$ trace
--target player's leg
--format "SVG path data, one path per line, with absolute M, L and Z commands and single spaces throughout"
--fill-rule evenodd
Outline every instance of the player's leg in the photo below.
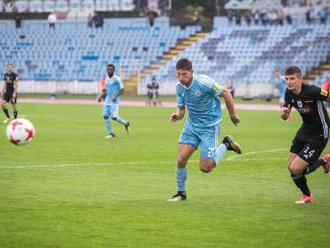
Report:
M 225 136 L 221 144 L 218 146 L 218 139 L 220 132 L 221 125 L 206 129 L 203 133 L 201 139 L 201 151 L 200 166 L 200 170 L 206 173 L 210 172 L 220 163 L 224 156 L 226 151 L 230 150 L 234 151 L 239 154 L 241 153 L 241 149 L 239 145 L 229 136 Z
M 329 154 L 327 154 L 323 157 L 319 159 L 320 156 L 325 148 L 327 144 L 327 140 L 323 140 L 325 141 L 315 142 L 309 143 L 304 149 L 302 154 L 301 154 L 307 162 L 309 162 L 308 166 L 306 168 L 302 174 L 307 175 L 313 172 L 322 166 L 324 170 L 325 173 L 329 173 L 330 156 Z
M 310 197 L 311 193 L 309 188 L 307 184 L 307 180 L 303 172 L 308 165 L 308 162 L 305 161 L 298 156 L 298 155 L 303 149 L 306 143 L 301 137 L 303 135 L 300 135 L 300 130 L 299 130 L 296 135 L 293 141 L 292 140 L 292 145 L 290 149 L 290 153 L 288 157 L 288 168 L 290 172 L 291 177 L 296 186 L 303 194 L 301 198 L 297 203 L 305 196 Z
M 103 108 L 103 116 L 104 122 L 108 132 L 108 135 L 104 137 L 107 138 L 114 138 L 115 136 L 115 134 L 114 134 L 111 122 L 109 118 L 110 116 L 110 108 L 112 108 L 108 105 L 104 105 Z
M 193 133 L 192 127 L 186 124 L 181 133 L 179 140 L 178 153 L 177 157 L 176 170 L 175 172 L 176 176 L 177 188 L 177 192 L 169 201 L 175 202 L 178 201 L 186 200 L 187 196 L 186 195 L 187 167 L 186 166 L 188 161 L 192 154 L 194 153 L 198 146 L 200 141 L 194 132 Z
M 123 125 L 128 133 L 130 132 L 130 123 L 119 116 L 119 106 L 118 104 L 114 104 L 112 105 L 111 106 L 111 118 L 115 121 Z
M 289 156 L 289 169 L 292 178 L 297 187 L 300 189 L 303 194 L 300 199 L 300 200 L 295 203 L 306 203 L 314 201 L 313 196 L 309 189 L 305 175 L 310 174 L 321 166 L 324 166 L 328 164 L 327 159 L 321 158 L 323 159 L 318 159 L 322 152 L 325 147 L 326 143 L 318 142 L 313 142 L 305 144 L 299 153 L 295 150 L 302 146 L 301 140 L 298 138 L 293 141 L 293 147 L 291 148 L 291 152 Z
M 10 117 L 8 109 L 6 105 L 6 102 L 10 101 L 9 100 L 8 95 L 5 93 L 2 100 L 1 101 L 1 107 L 6 117 L 6 118 L 3 122 L 3 123 L 7 123 L 10 119 Z
M 12 105 L 13 109 L 14 120 L 15 119 L 17 119 L 18 114 L 17 105 L 16 107 L 17 99 L 18 98 L 12 98 L 10 101 Z
M 201 149 L 201 154 L 199 163 L 199 167 L 202 172 L 207 173 L 211 172 L 222 159 L 227 149 L 226 145 L 222 143 L 218 147 L 218 139 L 220 131 L 219 132 L 220 126 L 214 126 L 216 127 L 211 127 L 200 131 L 199 133 L 201 141 L 200 145 Z

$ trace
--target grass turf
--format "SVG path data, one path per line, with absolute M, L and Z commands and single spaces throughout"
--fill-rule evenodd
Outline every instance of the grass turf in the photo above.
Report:
M 237 128 L 230 124 L 226 111 L 221 135 L 230 134 L 241 143 L 244 155 L 235 158 L 233 153 L 227 152 L 225 159 L 211 174 L 202 174 L 198 169 L 197 161 L 199 152 L 195 154 L 188 166 L 188 202 L 168 203 L 167 199 L 176 191 L 174 171 L 178 137 L 184 122 L 172 124 L 167 121 L 172 109 L 154 108 L 120 107 L 121 115 L 131 121 L 133 132 L 127 136 L 123 127 L 115 124 L 116 140 L 104 140 L 105 130 L 101 116 L 100 106 L 49 105 L 21 104 L 20 112 L 33 122 L 37 130 L 37 136 L 31 145 L 19 147 L 9 144 L 5 138 L 5 125 L 0 126 L 0 247 L 195 247 L 328 247 L 330 220 L 329 214 L 330 200 L 329 194 L 330 186 L 328 177 L 320 170 L 307 177 L 317 200 L 313 205 L 299 206 L 292 204 L 299 195 L 287 172 L 286 159 L 291 140 L 301 120 L 296 114 L 292 122 L 280 122 L 277 112 L 238 111 L 243 123 Z

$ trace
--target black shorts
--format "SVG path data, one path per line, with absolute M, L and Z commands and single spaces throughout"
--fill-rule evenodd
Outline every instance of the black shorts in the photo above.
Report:
M 5 92 L 3 96 L 3 100 L 7 102 L 9 102 L 13 104 L 16 104 L 17 100 L 17 97 L 15 98 L 12 97 L 13 93 L 7 92 Z
M 328 140 L 329 139 L 324 139 L 320 137 L 320 134 L 313 134 L 315 135 L 308 134 L 308 135 L 301 130 L 299 130 L 296 135 L 292 142 L 292 145 L 289 152 L 297 154 L 300 158 L 309 163 L 313 163 L 314 161 L 318 160 L 323 151 L 327 144 Z

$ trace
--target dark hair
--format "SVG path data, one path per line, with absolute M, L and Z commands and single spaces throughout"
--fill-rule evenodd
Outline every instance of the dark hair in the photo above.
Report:
M 296 74 L 300 76 L 302 76 L 302 73 L 299 67 L 295 66 L 291 66 L 287 68 L 285 72 L 285 75 L 292 75 Z
M 113 67 L 114 71 L 115 70 L 115 66 L 112 64 L 108 64 L 107 67 Z
M 183 58 L 179 60 L 176 65 L 176 70 L 181 70 L 179 69 L 186 70 L 192 70 L 192 62 L 189 60 L 185 58 Z

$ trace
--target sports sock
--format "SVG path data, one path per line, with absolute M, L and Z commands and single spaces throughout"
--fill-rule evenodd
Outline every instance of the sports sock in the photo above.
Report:
M 13 113 L 14 115 L 14 119 L 16 119 L 18 115 L 18 111 L 14 111 Z
M 187 169 L 185 168 L 187 167 L 181 168 L 177 167 L 176 170 L 176 180 L 177 182 L 178 192 L 182 192 L 181 193 L 185 192 L 186 188 Z
M 104 119 L 105 125 L 107 129 L 109 134 L 113 133 L 112 125 L 110 120 L 109 119 L 105 119 L 105 121 Z
M 127 125 L 127 121 L 118 116 L 116 119 L 117 122 L 125 126 Z
M 5 107 L 2 108 L 2 109 L 7 118 L 10 119 L 10 116 L 7 108 Z
M 305 176 L 303 175 L 295 176 L 291 174 L 291 176 L 293 180 L 296 185 L 301 191 L 304 194 L 308 196 L 312 195 L 311 194 L 309 188 L 307 184 L 307 180 Z
M 222 160 L 225 153 L 227 149 L 227 146 L 223 143 L 221 144 L 216 148 L 214 156 L 214 160 L 216 164 L 216 165 Z
M 304 169 L 303 175 L 307 175 L 311 173 L 317 169 L 321 166 L 325 164 L 325 161 L 322 159 L 320 159 L 308 165 L 305 170 Z

